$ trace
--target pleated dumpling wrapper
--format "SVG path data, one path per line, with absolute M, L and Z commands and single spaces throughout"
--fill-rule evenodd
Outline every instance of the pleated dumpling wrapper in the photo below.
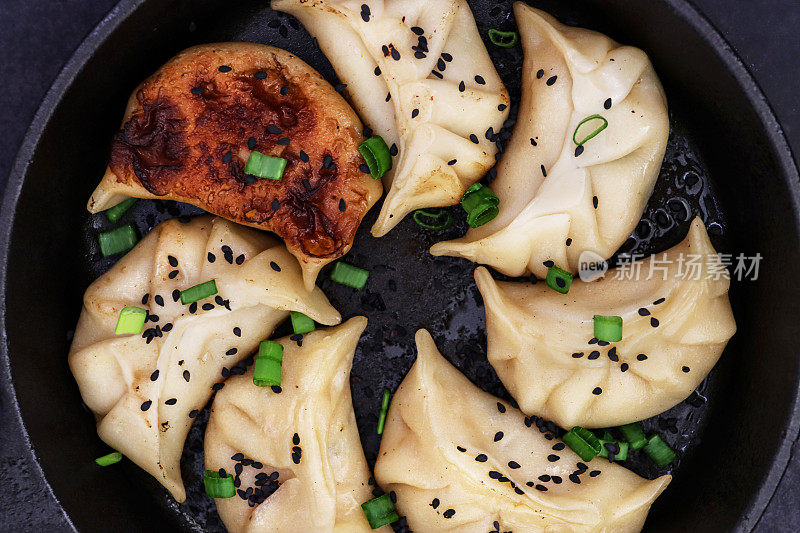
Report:
M 272 7 L 295 15 L 316 39 L 347 87 L 346 93 L 366 124 L 385 139 L 395 156 L 392 170 L 384 177 L 388 192 L 372 233 L 377 237 L 385 235 L 409 213 L 417 209 L 452 205 L 458 203 L 465 191 L 494 165 L 497 149 L 493 141 L 508 115 L 509 96 L 488 55 L 467 2 L 463 0 L 272 0 Z
M 92 214 L 109 208 L 129 197 L 166 199 L 189 203 L 232 221 L 276 233 L 301 264 L 306 288 L 311 291 L 320 268 L 348 252 L 362 219 L 382 193 L 382 185 L 358 168 L 365 163 L 357 148 L 363 140 L 361 122 L 346 101 L 313 69 L 291 53 L 265 45 L 249 43 L 217 43 L 193 47 L 178 54 L 135 89 L 129 101 L 120 130 L 113 137 L 109 163 L 102 180 L 87 203 Z M 248 165 L 255 152 L 267 156 Z
M 476 387 L 440 355 L 428 331 L 420 330 L 416 335 L 418 358 L 393 397 L 387 417 L 375 471 L 376 480 L 385 491 L 396 491 L 398 513 L 406 516 L 410 528 L 419 533 L 449 531 L 485 533 L 498 530 L 520 532 L 570 531 L 575 532 L 634 532 L 640 530 L 652 503 L 672 479 L 667 475 L 649 481 L 603 458 L 596 458 L 587 464 L 556 438 L 549 439 L 534 425 L 535 417 L 527 418 L 517 409 Z
M 217 510 L 230 533 L 284 532 L 334 532 L 371 531 L 360 505 L 373 497 L 368 482 L 370 474 L 361 446 L 351 399 L 349 376 L 355 349 L 368 320 L 357 316 L 337 327 L 317 330 L 303 337 L 301 346 L 288 338 L 277 341 L 284 347 L 280 387 L 259 387 L 253 384 L 253 370 L 230 379 L 223 390 L 216 395 L 205 437 L 205 457 L 207 470 L 223 469 L 239 478 L 239 490 L 250 495 L 216 500 Z M 384 527 L 381 531 L 390 532 L 392 528 Z
M 193 418 L 223 381 L 223 367 L 233 367 L 256 350 L 260 342 L 270 336 L 277 325 L 289 316 L 289 311 L 298 311 L 323 324 L 339 324 L 340 316 L 318 287 L 309 293 L 304 288 L 300 266 L 281 243 L 266 234 L 217 218 L 202 216 L 185 223 L 173 219 L 156 226 L 134 248 L 88 288 L 69 355 L 69 363 L 85 403 L 96 415 L 98 433 L 101 439 L 155 477 L 180 502 L 186 498 L 180 470 L 180 458 Z M 114 333 L 120 311 L 130 305 L 149 311 L 142 335 L 118 335 Z M 188 305 L 181 305 L 180 291 L 214 279 L 219 293 Z
M 728 296 L 730 282 L 727 273 L 709 239 L 700 218 L 694 220 L 685 240 L 663 253 L 608 271 L 602 279 L 586 283 L 575 277 L 567 294 L 563 295 L 541 283 L 496 282 L 485 268 L 477 268 L 475 277 L 485 304 L 487 325 L 488 359 L 523 412 L 552 420 L 563 427 L 609 427 L 641 420 L 664 412 L 689 396 L 715 365 L 736 328 Z M 593 315 L 622 317 L 622 341 L 608 343 L 594 338 Z
M 469 230 L 462 239 L 434 244 L 431 254 L 463 257 L 490 266 L 507 275 L 519 276 L 529 272 L 543 278 L 548 270 L 542 263 L 549 261 L 576 273 L 581 252 L 591 251 L 608 260 L 633 231 L 652 192 L 665 154 L 669 131 L 667 104 L 664 91 L 646 54 L 640 49 L 620 45 L 605 36 L 588 30 L 563 25 L 547 14 L 517 1 L 514 7 L 525 53 L 522 99 L 514 133 L 498 166 L 498 178 L 490 185 L 499 199 L 499 216 L 483 226 Z M 606 128 L 579 146 L 581 142 L 606 124 Z

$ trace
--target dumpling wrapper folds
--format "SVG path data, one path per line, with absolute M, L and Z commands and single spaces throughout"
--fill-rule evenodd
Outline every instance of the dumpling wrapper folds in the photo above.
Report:
M 490 266 L 507 275 L 520 276 L 529 272 L 544 279 L 548 260 L 562 268 L 576 273 L 581 253 L 588 250 L 608 260 L 633 231 L 652 192 L 664 157 L 669 133 L 669 121 L 665 93 L 646 54 L 638 48 L 622 46 L 600 33 L 563 25 L 549 15 L 519 2 L 513 6 L 524 52 L 522 100 L 514 132 L 499 163 L 497 177 L 490 186 L 499 199 L 499 216 L 481 227 L 469 230 L 463 238 L 434 244 L 431 254 L 463 257 Z M 580 122 L 596 114 L 608 121 L 608 127 L 578 149 L 572 137 Z M 596 118 L 579 129 L 579 141 L 603 123 Z
M 234 473 L 237 462 L 233 457 L 241 453 L 245 458 L 261 463 L 261 470 L 249 464 L 242 469 L 240 490 L 275 490 L 253 506 L 239 495 L 226 499 L 216 499 L 217 510 L 230 533 L 301 532 L 336 532 L 371 531 L 360 505 L 373 497 L 368 482 L 370 474 L 361 446 L 351 399 L 349 376 L 355 349 L 367 322 L 366 318 L 356 317 L 335 328 L 317 330 L 304 336 L 301 347 L 287 337 L 278 341 L 284 347 L 280 389 L 254 386 L 252 368 L 247 374 L 231 378 L 215 398 L 205 437 L 206 468 Z M 278 477 L 256 487 L 256 476 L 278 473 Z M 387 525 L 378 531 L 392 532 Z
M 579 426 L 592 428 L 611 427 L 645 419 L 666 411 L 689 396 L 715 365 L 736 328 L 728 296 L 730 279 L 711 243 L 701 220 L 697 217 L 684 241 L 665 252 L 608 271 L 603 279 L 586 283 L 575 277 L 567 295 L 562 295 L 541 283 L 496 282 L 484 267 L 477 268 L 475 277 L 485 304 L 487 325 L 488 359 L 523 412 L 552 420 L 564 428 Z M 593 315 L 622 317 L 622 341 L 600 344 L 594 337 Z
M 529 532 L 634 532 L 640 530 L 652 503 L 672 479 L 667 475 L 649 481 L 601 457 L 584 464 L 569 448 L 553 450 L 559 439 L 550 440 L 519 410 L 478 388 L 442 357 L 428 331 L 422 330 L 416 334 L 418 358 L 393 397 L 387 418 L 375 471 L 376 480 L 384 490 L 396 492 L 399 512 L 407 517 L 409 527 L 417 533 L 451 531 L 484 533 L 498 530 L 493 524 L 499 521 L 500 531 Z
M 377 237 L 385 235 L 409 213 L 417 209 L 446 206 L 458 203 L 467 188 L 476 182 L 494 165 L 497 149 L 493 141 L 508 115 L 509 96 L 488 55 L 467 2 L 458 0 L 272 0 L 272 7 L 296 16 L 315 38 L 347 87 L 346 92 L 365 124 L 399 150 L 392 170 L 384 177 L 388 192 L 372 233 Z M 412 28 L 421 28 L 422 35 L 415 34 Z
M 89 286 L 69 354 L 69 364 L 85 403 L 95 413 L 99 437 L 156 478 L 180 502 L 186 498 L 180 470 L 180 460 L 186 436 L 194 420 L 189 414 L 204 407 L 212 393 L 212 386 L 223 381 L 222 371 L 250 355 L 292 311 L 300 311 L 321 324 L 337 324 L 342 319 L 318 287 L 311 292 L 305 290 L 300 266 L 281 243 L 268 235 L 221 219 L 203 215 L 186 223 L 173 219 L 158 225 L 108 271 Z M 149 317 L 142 335 L 114 335 L 119 313 L 126 305 L 147 309 Z M 172 294 L 215 278 L 219 294 L 185 306 Z

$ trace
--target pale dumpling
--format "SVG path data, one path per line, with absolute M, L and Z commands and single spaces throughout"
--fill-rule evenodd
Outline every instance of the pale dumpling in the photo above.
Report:
M 484 533 L 488 531 L 541 532 L 634 532 L 640 530 L 652 503 L 672 479 L 667 475 L 649 481 L 603 458 L 596 458 L 587 464 L 544 428 L 549 426 L 536 417 L 527 417 L 517 409 L 476 387 L 442 357 L 428 331 L 422 330 L 416 334 L 418 358 L 393 397 L 387 418 L 375 471 L 376 480 L 384 490 L 396 492 L 398 513 L 406 516 L 410 528 L 417 533 L 449 531 Z
M 541 283 L 496 282 L 485 268 L 479 267 L 474 274 L 486 308 L 488 359 L 524 413 L 545 417 L 566 428 L 577 425 L 592 428 L 615 426 L 640 420 L 659 414 L 687 398 L 714 366 L 736 329 L 728 296 L 730 282 L 726 271 L 710 242 L 702 221 L 695 219 L 685 240 L 662 254 L 608 271 L 603 279 L 587 283 L 575 278 L 567 295 L 562 295 Z M 614 343 L 598 341 L 593 334 L 593 315 L 623 317 L 622 340 Z
M 664 91 L 646 54 L 640 49 L 621 45 L 596 32 L 562 25 L 549 15 L 517 1 L 514 8 L 524 50 L 523 91 L 518 120 L 508 146 L 498 166 L 498 177 L 490 186 L 500 200 L 500 214 L 488 224 L 468 231 L 462 239 L 435 244 L 431 254 L 463 257 L 490 266 L 507 275 L 519 276 L 529 272 L 544 278 L 547 260 L 575 273 L 581 252 L 590 251 L 608 259 L 633 231 L 652 192 L 665 154 L 669 131 L 667 104 Z M 581 141 L 602 127 L 604 119 L 608 127 L 579 147 L 575 141 Z M 578 128 L 580 122 L 597 115 L 603 117 L 590 120 Z
M 212 470 L 224 469 L 235 476 L 238 494 L 230 499 L 216 499 L 216 505 L 224 524 L 231 533 L 248 532 L 340 532 L 371 531 L 360 505 L 373 497 L 368 482 L 370 474 L 361 446 L 351 399 L 349 376 L 355 349 L 368 320 L 358 316 L 335 328 L 317 330 L 305 336 L 301 346 L 288 338 L 278 340 L 284 347 L 280 387 L 258 387 L 253 384 L 253 370 L 230 379 L 223 390 L 216 395 L 205 437 L 205 468 Z M 385 527 L 380 530 L 390 532 L 391 528 Z
M 69 355 L 69 363 L 83 399 L 96 416 L 98 433 L 101 439 L 155 477 L 180 502 L 186 498 L 180 471 L 180 460 L 186 436 L 198 411 L 206 404 L 214 389 L 222 387 L 224 368 L 234 366 L 257 349 L 259 342 L 269 337 L 277 325 L 289 316 L 289 310 L 299 311 L 324 324 L 339 324 L 340 316 L 319 288 L 306 292 L 300 266 L 282 244 L 263 233 L 217 218 L 203 216 L 184 223 L 174 219 L 158 225 L 112 268 L 89 286 Z M 148 318 L 142 335 L 114 335 L 120 310 L 128 305 L 147 309 Z M 219 294 L 189 305 L 180 304 L 180 291 L 215 278 Z
M 419 208 L 445 206 L 458 203 L 466 189 L 482 177 L 495 162 L 496 146 L 492 141 L 508 116 L 509 97 L 485 49 L 467 2 L 462 0 L 272 0 L 272 7 L 295 15 L 316 39 L 336 70 L 362 120 L 393 147 L 394 166 L 385 179 L 388 190 L 380 215 L 371 232 L 376 236 L 386 235 L 407 213 Z

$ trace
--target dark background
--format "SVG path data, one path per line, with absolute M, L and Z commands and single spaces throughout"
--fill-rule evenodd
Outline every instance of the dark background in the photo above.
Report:
M 0 155 L 0 195 L 22 139 L 45 93 L 63 65 L 84 37 L 104 18 L 111 16 L 116 0 L 0 0 Z M 800 153 L 800 115 L 798 103 L 800 76 L 800 0 L 693 0 L 729 41 L 758 81 L 772 105 L 795 153 Z M 67 531 L 67 520 L 57 511 L 48 488 L 42 483 L 38 469 L 25 461 L 27 444 L 20 437 L 20 428 L 10 411 L 9 398 L 0 394 L 0 531 Z M 799 531 L 800 524 L 800 443 L 795 442 L 793 459 L 774 497 L 756 529 L 759 533 Z M 22 471 L 23 475 L 10 476 L 11 471 Z M 768 357 L 770 354 L 752 354 L 756 357 Z M 42 386 L 47 386 L 45 375 Z

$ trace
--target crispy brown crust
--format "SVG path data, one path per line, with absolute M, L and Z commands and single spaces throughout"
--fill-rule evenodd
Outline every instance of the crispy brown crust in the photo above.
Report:
M 215 214 L 240 223 L 275 232 L 290 246 L 314 258 L 333 258 L 347 252 L 363 216 L 375 200 L 364 180 L 370 178 L 358 169 L 363 160 L 357 150 L 362 139 L 361 124 L 347 104 L 316 72 L 289 53 L 263 45 L 236 44 L 199 46 L 179 54 L 138 88 L 122 128 L 113 139 L 109 167 L 120 183 L 138 182 L 151 194 L 195 204 Z M 251 148 L 265 154 L 287 159 L 283 180 L 257 179 L 243 172 Z M 269 133 L 269 126 L 281 128 L 281 133 Z M 279 139 L 289 139 L 288 144 L 279 144 Z M 220 66 L 232 68 L 221 73 Z

